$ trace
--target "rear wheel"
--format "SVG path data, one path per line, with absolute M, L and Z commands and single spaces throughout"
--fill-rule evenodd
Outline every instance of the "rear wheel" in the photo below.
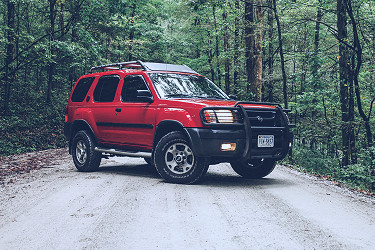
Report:
M 155 159 L 155 166 L 160 176 L 166 180 L 166 181 L 174 183 L 187 184 L 195 183 L 207 172 L 209 164 L 207 159 L 202 157 L 197 157 L 192 150 L 190 144 L 186 139 L 182 132 L 174 131 L 161 138 L 156 147 L 154 155 Z
M 276 165 L 276 161 L 268 159 L 260 159 L 258 160 L 253 160 L 245 162 L 239 161 L 241 160 L 236 160 L 231 162 L 231 165 L 234 171 L 238 174 L 244 177 L 244 178 L 255 179 L 261 178 L 266 176 L 272 172 Z
M 86 130 L 81 130 L 75 134 L 72 144 L 72 155 L 75 166 L 79 171 L 86 172 L 96 171 L 99 167 L 101 160 L 101 153 L 94 150 L 95 146 L 94 140 L 90 134 Z

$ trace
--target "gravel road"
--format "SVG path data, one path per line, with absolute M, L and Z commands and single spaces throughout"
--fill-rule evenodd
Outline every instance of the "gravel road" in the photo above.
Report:
M 23 174 L 6 177 L 0 187 L 0 249 L 177 249 L 375 249 L 375 199 L 336 186 L 327 181 L 306 175 L 279 165 L 273 173 L 266 178 L 258 180 L 245 180 L 234 173 L 228 163 L 211 166 L 206 177 L 197 185 L 180 185 L 165 183 L 152 168 L 146 165 L 143 159 L 120 157 L 103 160 L 101 171 L 93 173 L 80 173 L 76 171 L 69 155 L 61 150 L 44 152 L 55 156 L 54 160 L 49 162 L 40 169 Z

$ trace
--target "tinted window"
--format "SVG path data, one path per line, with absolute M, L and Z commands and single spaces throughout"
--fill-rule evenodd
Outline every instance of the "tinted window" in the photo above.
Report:
M 95 78 L 94 77 L 91 77 L 87 78 L 82 78 L 77 84 L 72 95 L 71 100 L 73 102 L 81 102 L 85 99 L 86 95 L 92 84 Z
M 124 78 L 124 84 L 121 95 L 122 100 L 126 102 L 140 102 L 137 98 L 137 90 L 148 90 L 148 88 L 142 76 L 137 75 L 135 76 L 128 76 Z
M 94 101 L 99 102 L 112 102 L 114 99 L 116 92 L 116 91 L 120 78 L 118 75 L 111 75 L 107 76 L 102 76 L 99 80 L 93 94 Z

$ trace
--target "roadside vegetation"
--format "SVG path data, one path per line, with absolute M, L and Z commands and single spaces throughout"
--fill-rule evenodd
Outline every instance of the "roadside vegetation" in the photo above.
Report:
M 87 72 L 90 67 L 113 62 L 137 60 L 181 64 L 185 64 L 208 77 L 229 94 L 234 94 L 242 100 L 278 102 L 293 110 L 289 119 L 296 124 L 293 151 L 285 162 L 309 172 L 332 178 L 364 190 L 374 190 L 375 150 L 373 131 L 375 120 L 372 110 L 375 94 L 375 5 L 373 0 L 299 0 L 295 1 L 283 0 L 113 0 L 51 0 L 47 1 L 17 0 L 0 1 L 0 116 L 0 155 L 4 156 L 51 148 L 66 147 L 66 142 L 62 133 L 66 101 L 73 85 L 79 76 Z

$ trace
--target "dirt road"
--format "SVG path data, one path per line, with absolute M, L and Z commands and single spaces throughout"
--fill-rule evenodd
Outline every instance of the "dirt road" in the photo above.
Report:
M 99 172 L 91 173 L 80 173 L 76 171 L 69 156 L 65 153 L 45 167 L 17 177 L 9 177 L 0 188 L 0 249 L 257 249 L 375 249 L 375 200 L 335 186 L 326 181 L 305 175 L 281 166 L 266 178 L 259 180 L 245 180 L 234 173 L 227 164 L 211 166 L 206 177 L 198 185 L 176 185 L 163 182 L 154 170 L 146 165 L 143 159 L 127 158 L 115 158 L 103 161 L 103 166 Z

